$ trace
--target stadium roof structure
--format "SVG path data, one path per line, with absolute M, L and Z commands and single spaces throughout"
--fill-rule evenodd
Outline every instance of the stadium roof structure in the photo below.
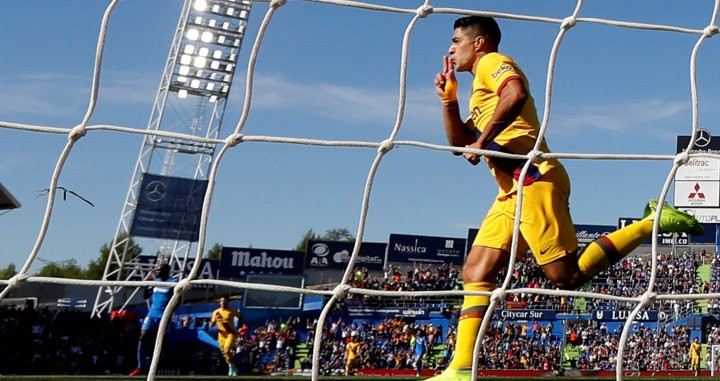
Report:
M 0 210 L 13 209 L 19 208 L 21 205 L 0 182 Z

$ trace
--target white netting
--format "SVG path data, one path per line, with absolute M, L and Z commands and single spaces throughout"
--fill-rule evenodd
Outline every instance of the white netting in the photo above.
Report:
M 219 149 L 210 169 L 208 189 L 204 200 L 196 258 L 202 258 L 205 245 L 208 216 L 218 169 L 229 149 L 243 142 L 285 143 L 320 146 L 357 147 L 377 148 L 377 154 L 369 170 L 364 189 L 355 245 L 347 268 L 339 285 L 332 291 L 314 291 L 289 287 L 211 280 L 196 280 L 201 261 L 196 260 L 188 277 L 178 284 L 164 283 L 159 284 L 175 287 L 175 292 L 166 309 L 159 327 L 148 380 L 155 378 L 164 335 L 172 311 L 191 284 L 205 284 L 220 285 L 243 289 L 256 289 L 282 291 L 331 296 L 320 315 L 318 325 L 322 327 L 328 313 L 335 303 L 350 293 L 365 295 L 397 297 L 400 293 L 352 288 L 348 285 L 363 239 L 369 202 L 373 183 L 381 161 L 395 146 L 404 145 L 451 152 L 455 151 L 527 160 L 519 178 L 523 179 L 530 164 L 541 158 L 628 160 L 666 160 L 674 162 L 659 195 L 660 203 L 664 200 L 678 168 L 690 158 L 698 156 L 720 158 L 720 155 L 699 154 L 657 155 L 541 153 L 538 148 L 548 126 L 552 98 L 553 80 L 557 55 L 564 37 L 577 23 L 593 23 L 611 26 L 698 35 L 698 39 L 691 53 L 689 69 L 692 106 L 692 127 L 689 148 L 693 146 L 698 133 L 698 100 L 695 68 L 698 52 L 704 41 L 718 33 L 717 18 L 720 7 L 720 0 L 715 1 L 707 26 L 703 30 L 594 18 L 580 17 L 583 1 L 579 0 L 572 14 L 563 19 L 462 9 L 433 7 L 430 0 L 426 0 L 416 8 L 400 8 L 353 1 L 329 0 L 314 0 L 318 3 L 413 15 L 403 36 L 398 106 L 395 122 L 389 137 L 381 142 L 320 140 L 310 139 L 243 135 L 242 131 L 250 113 L 255 65 L 263 38 L 275 13 L 285 4 L 284 0 L 271 0 L 253 45 L 248 64 L 244 105 L 240 118 L 233 132 L 224 139 L 210 139 L 179 133 L 139 129 L 109 125 L 88 125 L 100 93 L 99 84 L 106 33 L 110 17 L 118 1 L 112 0 L 108 6 L 102 21 L 97 46 L 90 101 L 82 121 L 75 128 L 62 128 L 14 123 L 0 121 L 0 127 L 35 132 L 68 135 L 68 141 L 57 162 L 50 181 L 47 205 L 36 241 L 18 274 L 9 280 L 1 280 L 0 284 L 7 285 L 0 295 L 0 300 L 22 282 L 94 286 L 157 286 L 159 282 L 137 281 L 96 281 L 28 276 L 28 271 L 36 259 L 49 227 L 59 179 L 65 162 L 76 143 L 88 133 L 101 130 L 179 138 L 200 143 L 216 145 Z M 559 28 L 548 62 L 544 110 L 538 141 L 534 149 L 526 156 L 432 144 L 417 141 L 404 141 L 396 140 L 405 112 L 408 47 L 412 30 L 420 20 L 433 14 L 478 15 L 534 22 L 557 24 Z M 529 288 L 508 289 L 513 272 L 508 271 L 501 287 L 492 292 L 463 292 L 459 291 L 407 292 L 402 293 L 411 297 L 435 295 L 490 295 L 491 302 L 482 324 L 479 336 L 483 336 L 488 328 L 494 307 L 509 294 L 530 294 L 563 295 L 637 303 L 624 326 L 618 350 L 616 371 L 617 379 L 622 379 L 623 371 L 622 358 L 631 324 L 637 313 L 657 300 L 690 300 L 720 298 L 720 294 L 686 294 L 658 295 L 654 291 L 657 268 L 657 245 L 658 217 L 653 228 L 652 269 L 647 292 L 637 297 L 623 297 L 590 293 Z M 519 219 L 516 218 L 509 267 L 512 270 L 516 258 Z M 319 375 L 320 345 L 314 345 L 312 379 L 317 380 Z M 523 181 L 519 181 L 517 214 L 521 210 Z M 322 330 L 316 328 L 315 341 L 321 341 Z M 474 375 L 477 370 L 477 359 L 473 365 Z M 476 358 L 479 350 L 478 339 L 475 349 Z

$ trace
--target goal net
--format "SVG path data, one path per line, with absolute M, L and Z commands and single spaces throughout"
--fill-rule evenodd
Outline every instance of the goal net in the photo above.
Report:
M 285 0 L 273 0 L 266 3 L 267 9 L 257 29 L 248 59 L 242 110 L 232 131 L 221 138 L 206 138 L 183 133 L 90 123 L 98 101 L 103 95 L 100 79 L 108 29 L 112 15 L 123 4 L 113 0 L 109 4 L 103 16 L 98 37 L 89 101 L 84 115 L 75 127 L 69 128 L 4 121 L 0 121 L 0 128 L 42 134 L 65 135 L 67 142 L 58 157 L 49 180 L 46 209 L 39 223 L 37 238 L 17 275 L 0 283 L 5 286 L 0 295 L 0 300 L 21 283 L 48 283 L 90 286 L 155 286 L 158 282 L 138 281 L 101 281 L 30 276 L 29 272 L 46 240 L 56 202 L 63 169 L 87 136 L 102 131 L 153 136 L 159 138 L 178 138 L 204 145 L 214 145 L 217 150 L 209 170 L 207 190 L 203 202 L 195 262 L 187 277 L 178 283 L 164 283 L 175 290 L 160 323 L 148 379 L 154 379 L 163 343 L 164 328 L 168 325 L 171 312 L 178 304 L 183 294 L 194 284 L 210 284 L 248 290 L 277 291 L 329 296 L 329 301 L 324 305 L 317 324 L 325 325 L 328 314 L 336 303 L 350 294 L 396 297 L 398 292 L 383 291 L 353 288 L 349 285 L 367 227 L 369 206 L 374 183 L 382 173 L 381 163 L 400 146 L 446 153 L 457 152 L 527 160 L 520 174 L 517 214 L 521 211 L 523 181 L 531 164 L 541 159 L 550 157 L 572 160 L 663 160 L 671 165 L 659 194 L 659 201 L 665 201 L 677 170 L 692 157 L 717 157 L 718 155 L 689 153 L 689 149 L 680 154 L 636 154 L 544 153 L 539 150 L 541 142 L 548 130 L 557 62 L 565 38 L 577 27 L 584 24 L 658 32 L 687 34 L 697 37 L 688 58 L 692 122 L 686 131 L 691 137 L 688 149 L 693 146 L 698 136 L 698 118 L 699 113 L 696 71 L 696 61 L 704 41 L 718 33 L 717 19 L 720 1 L 716 1 L 708 13 L 705 26 L 694 28 L 597 18 L 583 15 L 584 1 L 578 1 L 572 11 L 561 18 L 434 6 L 429 0 L 416 2 L 415 7 L 397 7 L 358 1 L 330 0 L 314 0 L 320 7 L 344 7 L 359 12 L 394 13 L 408 15 L 399 49 L 399 67 L 397 109 L 388 124 L 392 126 L 384 138 L 373 141 L 320 139 L 299 137 L 252 135 L 243 133 L 253 109 L 253 93 L 256 65 L 262 54 L 261 46 L 266 33 L 272 30 L 273 18 L 287 5 Z M 247 143 L 289 144 L 315 147 L 362 148 L 374 150 L 373 158 L 367 170 L 360 198 L 355 206 L 359 209 L 355 244 L 341 282 L 334 290 L 324 291 L 287 286 L 202 279 L 197 277 L 206 246 L 210 207 L 227 207 L 212 203 L 220 179 L 219 170 L 230 150 L 242 150 Z M 545 78 L 544 103 L 539 138 L 534 149 L 527 155 L 513 155 L 491 151 L 453 147 L 416 140 L 400 140 L 399 135 L 406 113 L 408 68 L 411 64 L 409 54 L 413 33 L 426 18 L 449 16 L 474 15 L 491 16 L 499 19 L 552 25 L 557 29 L 554 40 L 550 47 Z M 657 242 L 658 220 L 654 224 L 651 276 L 647 290 L 637 297 L 624 297 L 576 291 L 563 291 L 531 288 L 509 289 L 513 274 L 509 270 L 503 282 L 494 292 L 472 292 L 492 297 L 478 337 L 484 337 L 496 306 L 510 294 L 542 294 L 563 295 L 635 304 L 623 329 L 617 356 L 617 380 L 623 377 L 623 354 L 632 322 L 638 313 L 658 301 L 720 298 L 720 294 L 683 294 L 661 295 L 654 292 L 657 269 Z M 403 292 L 405 296 L 418 297 L 437 295 L 465 295 L 471 293 L 462 291 Z M 508 266 L 513 269 L 516 259 L 519 219 L 515 219 L 515 233 Z M 314 345 L 312 380 L 319 378 L 320 345 Z M 712 369 L 714 373 L 719 346 L 712 346 Z M 316 329 L 315 342 L 321 341 L 322 330 Z M 477 340 L 475 350 L 476 358 L 482 340 Z M 472 367 L 477 372 L 477 360 Z

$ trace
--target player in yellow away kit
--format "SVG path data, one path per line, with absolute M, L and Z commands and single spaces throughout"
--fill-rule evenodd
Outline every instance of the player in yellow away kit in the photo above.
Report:
M 524 155 L 533 149 L 539 133 L 539 122 L 527 78 L 513 59 L 498 52 L 501 34 L 498 24 L 490 17 L 470 16 L 456 19 L 448 56 L 443 57 L 443 71 L 435 76 L 436 91 L 441 99 L 445 132 L 451 146 L 468 147 Z M 646 208 L 644 219 L 596 240 L 581 253 L 577 252 L 578 245 L 574 228 L 569 212 L 570 180 L 562 164 L 557 159 L 541 159 L 530 165 L 524 182 L 518 253 L 524 253 L 529 248 L 548 279 L 561 289 L 575 289 L 618 261 L 651 236 L 658 202 L 652 199 Z M 465 291 L 491 291 L 495 289 L 497 276 L 504 271 L 508 263 L 515 215 L 519 174 L 526 161 L 485 156 L 485 160 L 499 187 L 498 193 L 477 234 L 462 271 Z M 474 342 L 489 302 L 489 296 L 465 296 L 459 319 L 455 355 L 445 371 L 431 381 L 469 380 Z M 685 232 L 702 235 L 702 225 L 691 216 L 671 208 L 666 203 L 662 208 L 660 227 L 661 232 Z M 457 97 L 458 85 L 454 71 L 472 73 L 473 79 L 469 102 L 469 117 L 466 123 L 461 119 Z M 473 165 L 479 164 L 480 156 L 472 154 L 462 154 Z M 542 152 L 550 152 L 544 139 L 538 147 Z
M 211 321 L 209 325 L 211 327 L 216 324 L 218 325 L 218 343 L 222 354 L 228 366 L 228 376 L 237 376 L 237 369 L 234 365 L 232 359 L 233 354 L 232 350 L 236 337 L 236 328 L 234 318 L 240 319 L 241 317 L 238 311 L 234 308 L 228 306 L 228 299 L 222 296 L 219 301 L 220 307 L 213 311 Z
M 359 353 L 361 345 L 356 336 L 352 336 L 351 341 L 346 344 L 345 357 L 345 371 L 344 375 L 347 376 L 355 374 L 359 365 Z
M 694 338 L 690 346 L 689 351 L 690 358 L 691 362 L 691 370 L 694 371 L 694 376 L 698 376 L 700 365 L 701 350 L 701 346 L 698 341 L 698 338 Z

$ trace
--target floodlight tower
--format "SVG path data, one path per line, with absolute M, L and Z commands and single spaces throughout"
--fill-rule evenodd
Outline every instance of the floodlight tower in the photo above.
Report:
M 132 246 L 141 239 L 144 250 L 152 246 L 156 249 L 157 260 L 175 264 L 174 269 L 184 269 L 193 245 L 197 238 L 197 232 L 192 232 L 197 226 L 199 217 L 204 189 L 197 186 L 186 192 L 179 186 L 166 184 L 207 184 L 208 173 L 215 151 L 215 145 L 182 138 L 162 138 L 148 134 L 143 140 L 105 268 L 102 280 L 120 280 L 137 279 L 139 267 L 128 264 L 139 254 Z M 221 124 L 252 2 L 248 0 L 185 0 L 147 127 L 151 131 L 170 131 L 210 138 L 218 138 Z M 163 192 L 176 192 L 170 206 L 176 210 L 181 199 L 179 225 L 169 228 L 160 226 L 165 215 L 172 221 L 172 211 L 154 211 L 146 206 L 150 199 L 147 178 L 156 179 L 151 184 Z M 114 305 L 122 296 L 124 308 L 138 289 L 134 289 L 130 295 L 120 287 L 108 287 L 99 288 L 93 310 L 93 317 L 112 310 Z M 136 217 L 143 213 L 158 217 L 154 223 L 159 226 L 148 225 L 147 218 L 143 220 L 145 225 L 139 228 Z M 155 159 L 159 154 L 163 160 Z

